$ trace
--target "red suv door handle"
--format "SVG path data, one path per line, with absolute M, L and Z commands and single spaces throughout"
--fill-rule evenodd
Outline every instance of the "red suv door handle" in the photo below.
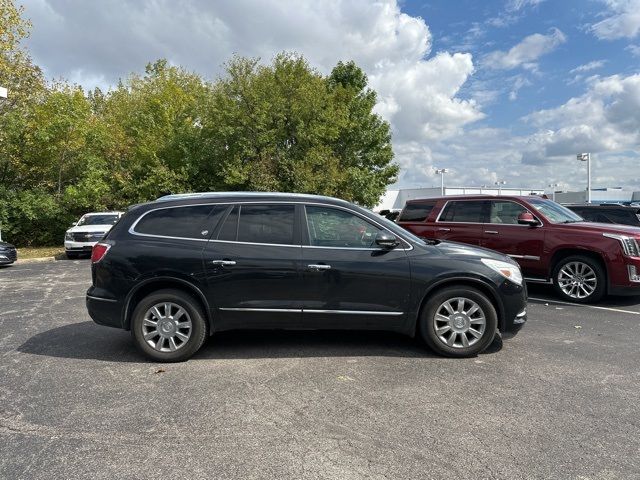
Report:
M 490 231 L 485 231 L 486 234 L 494 234 L 494 235 L 499 233 L 498 231 L 488 230 Z
M 449 232 L 450 230 L 450 228 L 438 228 L 438 231 L 445 232 Z

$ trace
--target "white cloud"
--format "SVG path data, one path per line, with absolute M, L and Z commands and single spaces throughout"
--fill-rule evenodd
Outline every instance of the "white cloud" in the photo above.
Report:
M 540 164 L 559 158 L 569 156 L 581 151 L 589 151 L 595 153 L 634 151 L 638 152 L 640 143 L 640 74 L 625 76 L 615 75 L 603 78 L 593 77 L 588 81 L 589 86 L 587 92 L 581 96 L 572 98 L 564 104 L 556 108 L 536 112 L 526 117 L 527 122 L 539 129 L 538 133 L 531 136 L 523 158 L 526 163 Z
M 495 17 L 489 18 L 486 22 L 488 25 L 499 28 L 503 28 L 514 24 L 524 17 L 524 10 L 530 7 L 536 7 L 546 0 L 508 0 L 505 5 L 505 10 L 501 12 Z
M 640 45 L 635 45 L 631 44 L 633 45 L 629 45 L 624 49 L 630 52 L 634 57 L 640 57 Z
M 260 57 L 267 63 L 278 52 L 285 50 L 302 53 L 313 66 L 327 74 L 339 60 L 353 60 L 368 73 L 371 86 L 377 91 L 379 100 L 376 110 L 391 122 L 397 159 L 404 163 L 411 149 L 403 145 L 439 140 L 459 133 L 464 126 L 484 117 L 476 101 L 459 98 L 460 89 L 474 72 L 471 54 L 441 52 L 430 57 L 432 34 L 423 18 L 403 14 L 396 0 L 336 0 L 328 2 L 298 2 L 294 5 L 286 0 L 236 0 L 232 2 L 211 2 L 207 0 L 150 0 L 143 2 L 131 0 L 113 0 L 108 4 L 78 0 L 25 0 L 26 12 L 35 25 L 29 43 L 36 59 L 50 76 L 64 76 L 87 87 L 112 85 L 132 71 L 141 71 L 146 63 L 161 57 L 212 78 L 222 73 L 222 65 L 235 53 L 245 56 Z M 479 27 L 469 35 L 480 35 Z
M 605 15 L 608 15 L 605 19 L 591 25 L 591 30 L 598 38 L 608 40 L 623 38 L 633 38 L 640 34 L 640 0 L 603 0 L 607 8 Z
M 482 63 L 489 68 L 504 70 L 513 69 L 525 65 L 529 66 L 542 56 L 552 51 L 561 44 L 566 41 L 566 36 L 558 28 L 552 28 L 549 34 L 545 35 L 537 33 L 527 36 L 519 43 L 506 52 L 502 51 L 494 51 L 488 54 L 483 58 Z
M 586 72 L 597 69 L 601 68 L 606 62 L 606 60 L 595 60 L 579 66 L 571 70 L 570 69 L 570 73 L 577 73 Z
M 506 5 L 506 11 L 518 11 L 530 6 L 534 7 L 540 4 L 546 0 L 509 0 Z

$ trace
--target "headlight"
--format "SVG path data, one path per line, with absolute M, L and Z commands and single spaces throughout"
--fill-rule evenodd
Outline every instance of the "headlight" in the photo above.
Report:
M 484 259 L 480 260 L 487 266 L 499 273 L 504 277 L 517 284 L 522 285 L 523 281 L 523 277 L 519 266 L 507 262 L 491 259 L 482 258 Z
M 70 232 L 66 232 L 65 235 L 65 240 L 72 241 L 73 239 L 73 234 Z
M 624 235 L 619 234 L 607 233 L 603 233 L 603 236 L 614 239 L 618 240 L 621 244 L 625 255 L 633 257 L 640 257 L 640 247 L 637 240 L 635 238 Z

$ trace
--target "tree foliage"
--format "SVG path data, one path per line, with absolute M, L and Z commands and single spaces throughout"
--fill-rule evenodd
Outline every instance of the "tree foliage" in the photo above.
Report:
M 371 207 L 396 176 L 389 125 L 373 112 L 377 99 L 363 71 L 354 62 L 340 63 L 326 76 L 313 69 L 301 55 L 279 53 L 269 65 L 254 59 L 235 57 L 227 63 L 224 75 L 212 83 L 162 59 L 147 65 L 144 75 L 133 74 L 105 93 L 99 89 L 89 92 L 65 82 L 47 83 L 20 44 L 29 31 L 29 23 L 21 19 L 21 10 L 8 0 L 0 3 L 0 82 L 9 88 L 10 100 L 0 107 L 0 215 L 4 236 L 19 244 L 60 243 L 62 233 L 72 218 L 90 210 L 121 209 L 130 204 L 152 200 L 168 192 L 239 190 L 301 192 L 336 196 Z

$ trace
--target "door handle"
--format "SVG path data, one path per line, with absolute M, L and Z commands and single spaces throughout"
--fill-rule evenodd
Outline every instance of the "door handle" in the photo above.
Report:
M 323 270 L 327 270 L 331 269 L 331 266 L 330 265 L 320 264 L 309 264 L 311 265 L 307 265 L 307 268 L 311 270 L 319 271 Z
M 490 230 L 488 231 L 483 232 L 487 234 L 492 234 L 494 235 L 500 233 L 497 231 Z
M 443 232 L 449 232 L 450 230 L 450 228 L 438 228 L 438 231 Z
M 236 265 L 236 261 L 226 260 L 213 260 L 210 262 L 212 265 L 221 266 L 232 266 Z

